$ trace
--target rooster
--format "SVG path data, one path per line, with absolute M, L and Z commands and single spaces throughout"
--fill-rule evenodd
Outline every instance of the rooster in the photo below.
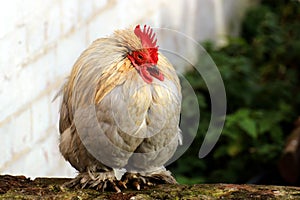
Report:
M 151 27 L 145 25 L 142 29 L 138 24 L 136 27 L 122 30 L 117 30 L 109 37 L 97 39 L 82 53 L 74 65 L 70 75 L 61 90 L 62 96 L 59 125 L 60 137 L 59 149 L 64 157 L 79 173 L 74 179 L 64 185 L 68 187 L 93 188 L 100 190 L 112 189 L 119 192 L 122 188 L 132 187 L 138 190 L 153 185 L 164 183 L 177 184 L 169 171 L 165 169 L 164 165 L 173 155 L 178 145 L 181 141 L 181 135 L 179 127 L 179 122 L 181 106 L 181 86 L 175 70 L 168 60 L 158 50 L 156 35 Z M 126 169 L 126 173 L 118 180 L 115 173 L 120 169 Z

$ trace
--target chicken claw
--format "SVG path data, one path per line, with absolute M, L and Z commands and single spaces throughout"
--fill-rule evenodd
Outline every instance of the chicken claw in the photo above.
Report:
M 118 182 L 114 175 L 114 173 L 109 171 L 110 172 L 93 172 L 89 171 L 87 172 L 81 173 L 76 177 L 72 180 L 64 184 L 63 187 L 71 188 L 75 188 L 86 189 L 86 188 L 91 189 L 95 189 L 99 191 L 103 191 L 108 190 L 117 192 L 121 192 L 120 188 L 117 185 Z
M 164 172 L 154 173 L 156 174 L 143 175 L 139 173 L 132 173 L 128 172 L 124 174 L 119 184 L 120 185 L 121 184 L 126 187 L 124 188 L 130 187 L 134 189 L 139 190 L 143 188 L 146 188 L 160 184 L 177 184 L 176 180 L 171 176 L 170 172 L 166 171 L 162 171 Z

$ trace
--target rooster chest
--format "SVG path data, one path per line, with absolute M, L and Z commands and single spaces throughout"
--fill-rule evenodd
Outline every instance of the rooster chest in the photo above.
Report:
M 96 107 L 98 128 L 95 132 L 95 136 L 90 142 L 92 146 L 102 148 L 96 150 L 94 156 L 101 159 L 102 162 L 114 167 L 121 167 L 125 166 L 132 153 L 137 151 L 148 152 L 152 152 L 156 149 L 160 149 L 167 145 L 172 138 L 178 138 L 178 128 L 180 108 L 180 94 L 173 82 L 168 80 L 160 81 L 155 81 L 151 84 L 147 84 L 139 80 L 129 80 L 124 83 L 113 88 L 102 100 Z M 174 150 L 176 145 L 171 146 Z M 170 149 L 168 152 L 172 152 Z
M 177 91 L 171 89 L 176 87 L 169 81 L 163 81 L 165 82 L 158 81 L 151 84 L 146 84 L 142 82 L 134 82 L 136 83 L 129 82 L 112 90 L 108 97 L 110 99 L 111 113 L 113 119 L 120 129 L 125 132 L 131 134 L 138 134 L 138 131 L 144 128 L 148 128 L 147 133 L 143 130 L 141 134 L 152 134 L 153 130 L 155 124 L 163 124 L 170 119 L 170 113 L 174 113 L 176 106 L 180 107 L 178 97 Z

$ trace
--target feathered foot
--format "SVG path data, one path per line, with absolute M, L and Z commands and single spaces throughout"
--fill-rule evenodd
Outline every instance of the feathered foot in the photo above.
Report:
M 72 180 L 64 184 L 63 187 L 72 188 L 78 188 L 85 189 L 83 188 L 95 189 L 101 191 L 108 190 L 112 190 L 117 192 L 121 192 L 120 188 L 117 185 L 118 182 L 115 176 L 113 171 L 103 172 L 95 172 L 89 171 L 87 172 L 83 172 L 78 175 Z
M 143 175 L 139 173 L 134 173 L 126 172 L 123 176 L 119 184 L 120 185 L 125 188 L 130 187 L 134 188 L 134 189 L 138 190 L 159 184 L 177 184 L 177 181 L 172 177 L 170 172 L 168 171 L 162 171 L 160 172 Z

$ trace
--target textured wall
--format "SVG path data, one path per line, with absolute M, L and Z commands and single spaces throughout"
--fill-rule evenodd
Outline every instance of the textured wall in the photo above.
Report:
M 37 1 L 33 0 L 12 0 L 5 3 L 0 9 L 0 149 L 1 153 L 0 166 L 0 174 L 21 174 L 32 177 L 41 176 L 74 176 L 75 172 L 61 156 L 58 150 L 58 129 L 57 131 L 59 101 L 52 101 L 79 54 L 96 38 L 110 34 L 114 29 L 123 28 L 140 23 L 160 27 L 166 27 L 178 30 L 198 40 L 213 39 L 220 42 L 224 42 L 222 36 L 228 32 L 227 28 L 237 16 L 241 16 L 238 1 L 230 1 L 226 4 L 221 0 L 155 0 L 50 0 Z M 233 27 L 238 30 L 238 26 Z

